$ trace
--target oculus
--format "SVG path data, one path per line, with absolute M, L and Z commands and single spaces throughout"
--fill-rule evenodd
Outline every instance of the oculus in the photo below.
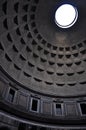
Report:
M 68 4 L 64 4 L 59 7 L 57 9 L 55 13 L 55 21 L 56 25 L 60 27 L 61 28 L 69 28 L 74 25 L 77 20 L 78 16 L 78 13 L 77 8 L 72 5 Z

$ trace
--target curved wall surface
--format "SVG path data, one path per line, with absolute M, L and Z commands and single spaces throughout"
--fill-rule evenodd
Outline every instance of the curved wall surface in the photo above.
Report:
M 74 26 L 68 29 L 62 29 L 56 26 L 54 19 L 54 15 L 56 10 L 60 5 L 66 2 L 63 0 L 22 0 L 0 0 L 0 109 L 1 121 L 6 123 L 7 119 L 17 121 L 16 129 L 21 129 L 21 127 L 25 127 L 23 129 L 37 129 L 29 126 L 30 125 L 38 125 L 37 130 L 41 129 L 41 126 L 53 129 L 53 128 L 60 129 L 86 129 L 86 25 L 85 27 L 86 19 L 86 10 L 85 6 L 86 2 L 85 0 L 79 1 L 75 0 L 73 2 L 69 0 L 67 3 L 74 5 L 77 9 L 79 13 L 78 19 Z M 18 125 L 22 123 L 25 124 Z

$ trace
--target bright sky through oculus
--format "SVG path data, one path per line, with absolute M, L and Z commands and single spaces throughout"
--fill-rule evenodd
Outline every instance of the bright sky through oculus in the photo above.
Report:
M 64 4 L 62 5 L 56 10 L 55 15 L 55 22 L 59 27 L 64 28 L 68 28 L 74 25 L 74 24 L 77 20 L 78 16 L 78 12 L 76 8 L 73 6 L 69 4 Z

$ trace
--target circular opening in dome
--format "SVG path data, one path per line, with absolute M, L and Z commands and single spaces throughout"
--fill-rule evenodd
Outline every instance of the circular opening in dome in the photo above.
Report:
M 55 22 L 57 25 L 58 26 L 61 28 L 68 28 L 74 25 L 77 20 L 78 16 L 78 13 L 77 8 L 69 4 L 64 4 L 62 5 L 56 10 L 55 15 Z

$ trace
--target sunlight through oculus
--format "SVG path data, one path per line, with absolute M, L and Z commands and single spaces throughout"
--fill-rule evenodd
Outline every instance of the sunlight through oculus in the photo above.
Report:
M 68 28 L 74 25 L 77 20 L 78 16 L 78 13 L 77 8 L 69 4 L 65 4 L 61 5 L 56 11 L 55 14 L 55 23 L 61 28 Z

